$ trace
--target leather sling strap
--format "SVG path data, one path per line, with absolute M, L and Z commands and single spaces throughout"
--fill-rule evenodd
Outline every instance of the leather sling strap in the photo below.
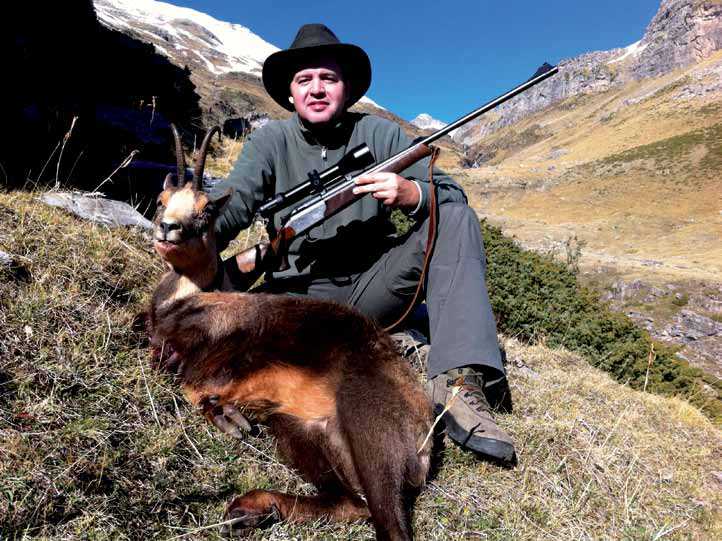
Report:
M 439 153 L 439 147 L 432 147 L 432 153 L 430 157 L 428 178 L 430 187 L 429 192 L 429 206 L 428 233 L 424 260 L 417 288 L 411 301 L 404 312 L 395 322 L 388 326 L 384 327 L 384 331 L 389 332 L 405 320 L 415 307 L 425 283 L 428 272 L 428 267 L 431 259 L 436 238 L 437 218 L 438 210 L 436 196 L 436 187 L 433 181 L 433 168 Z

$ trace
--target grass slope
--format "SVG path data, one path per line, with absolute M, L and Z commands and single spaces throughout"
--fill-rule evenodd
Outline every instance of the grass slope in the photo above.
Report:
M 36 202 L 34 194 L 0 194 L 0 249 L 16 255 L 33 275 L 28 283 L 6 271 L 0 276 L 0 500 L 0 539 L 138 539 L 159 538 L 218 539 L 218 528 L 200 529 L 218 522 L 230 496 L 256 486 L 309 493 L 312 488 L 276 460 L 273 439 L 263 436 L 236 442 L 218 433 L 187 405 L 173 381 L 151 370 L 142 337 L 130 330 L 131 317 L 143 306 L 161 269 L 145 238 L 137 232 L 93 226 Z M 720 537 L 719 432 L 697 409 L 682 400 L 642 393 L 620 385 L 573 353 L 506 341 L 515 412 L 499 416 L 499 423 L 514 436 L 521 463 L 509 471 L 479 461 L 451 445 L 440 451 L 441 470 L 418 501 L 414 525 L 419 539 L 711 539 Z M 366 524 L 340 525 L 322 523 L 300 526 L 281 524 L 255 535 L 255 539 L 371 539 L 372 531 Z

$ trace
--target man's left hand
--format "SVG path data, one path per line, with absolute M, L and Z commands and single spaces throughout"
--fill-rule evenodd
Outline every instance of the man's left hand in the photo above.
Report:
M 413 182 L 394 173 L 376 173 L 362 176 L 355 180 L 357 185 L 353 190 L 354 194 L 370 193 L 376 199 L 381 200 L 383 204 L 388 206 L 413 209 L 418 205 L 419 199 L 419 190 Z

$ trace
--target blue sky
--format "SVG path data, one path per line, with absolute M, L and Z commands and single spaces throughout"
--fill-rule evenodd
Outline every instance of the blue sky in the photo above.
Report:
M 344 41 L 361 46 L 371 56 L 373 79 L 368 95 L 384 107 L 409 120 L 424 111 L 448 123 L 526 79 L 545 61 L 555 65 L 559 60 L 586 52 L 626 46 L 640 39 L 659 6 L 659 0 L 540 0 L 493 1 L 487 0 L 448 2 L 417 0 L 413 2 L 388 0 L 330 1 L 317 0 L 240 2 L 224 0 L 166 0 L 172 3 L 203 11 L 219 19 L 242 24 L 278 47 L 285 48 L 290 44 L 298 28 L 304 23 L 319 22 L 326 24 Z

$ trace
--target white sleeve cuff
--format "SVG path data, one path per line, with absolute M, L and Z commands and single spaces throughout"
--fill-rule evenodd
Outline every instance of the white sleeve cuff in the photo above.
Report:
M 415 215 L 421 208 L 423 203 L 423 192 L 418 182 L 414 180 L 415 181 L 412 181 L 415 185 L 417 189 L 419 197 L 419 200 L 416 206 L 409 214 L 411 216 Z

